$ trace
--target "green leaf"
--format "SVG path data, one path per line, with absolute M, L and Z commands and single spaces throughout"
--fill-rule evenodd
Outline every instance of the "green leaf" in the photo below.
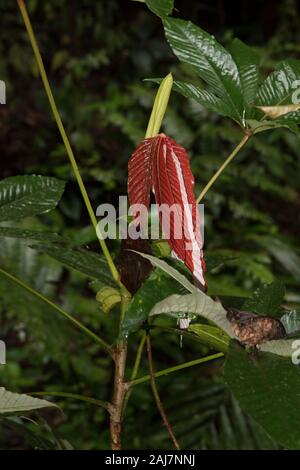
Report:
M 241 309 L 242 310 L 254 312 L 258 314 L 280 318 L 282 315 L 282 310 L 280 307 L 283 302 L 285 295 L 285 286 L 281 281 L 277 280 L 270 284 L 264 284 L 255 290 L 252 297 L 246 300 L 243 305 Z
M 255 104 L 259 106 L 275 106 L 287 104 L 296 104 L 293 100 L 293 95 L 299 88 L 300 83 L 296 81 L 300 79 L 300 60 L 292 59 L 279 63 L 276 68 L 261 85 L 258 92 Z
M 279 119 L 273 120 L 265 120 L 263 119 L 261 120 L 250 119 L 246 121 L 254 135 L 255 134 L 273 129 L 280 128 L 287 128 L 291 130 L 292 132 L 296 132 L 297 134 L 298 130 L 297 125 L 292 122 L 288 121 L 284 121 Z
M 1 386 L 0 391 L 0 415 L 16 415 L 21 414 L 35 410 L 50 407 L 56 407 L 56 405 L 48 401 L 32 397 L 24 394 L 19 394 L 10 392 Z
M 210 325 L 200 324 L 192 324 L 188 327 L 188 331 L 194 333 L 202 342 L 204 344 L 208 345 L 208 346 L 223 352 L 225 353 L 227 352 L 230 340 L 229 336 L 225 333 L 219 328 Z
M 185 295 L 179 295 L 175 294 L 168 297 L 156 304 L 154 308 L 150 311 L 150 316 L 157 315 L 164 313 L 179 318 L 184 314 L 190 314 L 193 316 L 198 315 L 212 322 L 228 334 L 232 338 L 234 338 L 230 322 L 226 319 L 226 311 L 220 303 L 212 299 L 201 291 L 198 291 L 197 293 Z
M 251 117 L 256 112 L 252 107 L 257 93 L 259 78 L 257 66 L 258 62 L 258 56 L 253 50 L 237 38 L 234 38 L 230 45 L 229 50 L 237 66 L 240 79 L 245 106 L 245 118 Z
M 31 175 L 33 176 L 17 176 L 6 178 L 0 182 L 0 221 L 16 220 L 50 211 L 55 208 L 61 197 L 64 190 L 65 184 L 63 181 L 51 177 Z
M 224 372 L 226 382 L 242 408 L 246 412 L 260 424 L 273 439 L 289 449 L 300 449 L 300 423 L 299 419 L 300 407 L 299 397 L 300 393 L 300 379 L 299 368 L 293 364 L 289 359 L 265 353 L 260 353 L 254 356 L 248 353 L 235 342 L 231 343 L 225 365 Z
M 199 75 L 209 86 L 211 91 L 221 99 L 230 111 L 230 117 L 241 124 L 244 118 L 243 113 L 244 109 L 241 84 L 237 66 L 229 52 L 217 42 L 215 38 L 203 30 L 192 23 L 184 20 L 171 18 L 166 18 L 163 20 L 166 37 L 173 51 L 182 62 L 192 65 L 195 70 Z
M 213 93 L 197 85 L 191 83 L 179 81 L 173 81 L 173 90 L 179 93 L 186 98 L 193 99 L 201 105 L 211 111 L 219 114 L 226 117 L 232 117 L 232 111 L 230 106 L 229 106 L 221 99 Z M 146 81 L 157 83 L 161 83 L 162 79 L 148 79 Z
M 66 266 L 74 269 L 92 278 L 97 279 L 102 282 L 103 285 L 115 286 L 112 276 L 111 276 L 104 258 L 94 252 L 81 247 L 73 246 L 63 242 L 59 243 L 49 243 L 34 245 L 30 247 L 44 253 Z
M 145 0 L 145 2 L 149 9 L 158 16 L 161 17 L 167 16 L 167 15 L 171 14 L 174 7 L 174 0 Z
M 16 238 L 23 239 L 36 240 L 34 241 L 56 242 L 64 239 L 57 234 L 49 232 L 35 231 L 30 230 L 26 229 L 21 229 L 10 227 L 6 227 L 0 226 L 0 237 Z
M 187 291 L 192 292 L 196 292 L 197 288 L 182 274 L 163 260 L 155 257 L 151 255 L 139 252 L 136 251 L 136 253 L 145 258 L 149 260 L 154 267 L 158 268 L 163 271 L 174 279 L 186 289 Z
M 136 331 L 137 331 L 142 324 L 148 317 L 151 310 L 155 304 L 169 295 L 175 292 L 180 292 L 181 286 L 160 270 L 153 271 L 148 279 L 144 282 L 142 286 L 133 298 L 127 309 L 122 327 L 121 336 L 123 338 Z

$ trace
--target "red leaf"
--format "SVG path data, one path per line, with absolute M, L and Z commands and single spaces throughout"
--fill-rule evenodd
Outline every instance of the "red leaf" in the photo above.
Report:
M 194 178 L 191 169 L 188 155 L 184 148 L 179 145 L 173 140 L 161 133 L 156 139 L 156 143 L 153 158 L 152 172 L 154 189 L 156 202 L 160 207 L 160 216 L 163 232 L 165 231 L 163 225 L 169 218 L 168 207 L 174 209 L 174 216 L 170 217 L 170 231 L 166 237 L 175 255 L 184 262 L 193 274 L 195 279 L 203 286 L 205 286 L 204 273 L 205 268 L 202 251 L 203 243 L 200 230 L 200 219 L 197 205 L 194 194 Z M 181 235 L 179 239 L 177 235 Z
M 142 141 L 135 150 L 130 159 L 128 165 L 128 196 L 130 205 L 137 204 L 143 204 L 147 207 L 149 206 L 150 196 L 150 192 L 152 184 L 152 167 L 153 149 L 153 145 L 155 142 L 155 138 L 149 138 Z
M 150 192 L 152 185 L 160 214 L 160 221 L 165 237 L 173 250 L 173 254 L 185 263 L 201 286 L 205 287 L 204 273 L 205 269 L 202 250 L 203 244 L 200 229 L 200 221 L 198 209 L 194 194 L 194 178 L 190 168 L 190 163 L 188 155 L 184 148 L 179 145 L 173 140 L 163 134 L 143 140 L 132 155 L 128 165 L 128 193 L 130 205 L 137 204 L 143 204 L 148 208 L 150 200 Z

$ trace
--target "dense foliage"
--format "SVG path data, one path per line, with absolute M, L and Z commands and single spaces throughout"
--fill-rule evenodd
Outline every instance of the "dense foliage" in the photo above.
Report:
M 171 2 L 146 2 L 152 13 L 140 2 L 127 2 L 127 8 L 120 8 L 119 2 L 64 1 L 40 2 L 29 0 L 28 6 L 58 105 L 94 207 L 103 202 L 117 202 L 118 196 L 126 193 L 127 162 L 135 146 L 144 137 L 158 79 L 171 70 L 175 78 L 174 91 L 163 124 L 163 130 L 189 151 L 198 194 L 242 137 L 246 120 L 251 131 L 259 129 L 262 112 L 252 105 L 265 106 L 283 104 L 275 74 L 258 93 L 258 84 L 276 68 L 284 74 L 289 67 L 300 79 L 298 13 L 296 2 L 288 0 L 268 5 L 277 12 L 272 32 L 266 33 L 263 13 L 251 23 L 229 15 L 224 1 L 210 15 L 208 2 L 178 2 L 176 16 L 191 20 L 217 37 L 208 37 L 213 45 L 225 57 L 229 49 L 244 79 L 242 86 L 234 82 L 234 72 L 222 82 L 216 79 L 215 65 L 209 70 L 210 57 L 199 61 L 198 51 L 186 50 L 179 34 L 198 35 L 200 31 L 176 18 L 164 18 L 165 38 L 160 15 L 167 13 L 154 6 Z M 106 313 L 102 297 L 100 305 L 95 296 L 103 286 L 115 287 L 99 251 L 95 233 L 90 224 L 48 105 L 17 6 L 13 2 L 4 0 L 0 7 L 2 13 L 0 78 L 7 83 L 7 106 L 1 106 L 0 140 L 2 151 L 2 195 L 11 184 L 17 196 L 29 201 L 30 210 L 20 218 L 13 194 L 0 211 L 1 261 L 0 266 L 60 305 L 92 330 L 114 342 L 117 334 L 118 306 Z M 208 296 L 217 296 L 225 305 L 285 319 L 284 324 L 288 332 L 299 329 L 298 320 L 300 260 L 298 237 L 300 225 L 298 116 L 297 111 L 292 115 L 267 121 L 270 131 L 256 133 L 205 196 L 205 255 L 207 263 Z M 155 369 L 162 369 L 219 351 L 229 351 L 224 369 L 222 359 L 158 378 L 157 384 L 170 421 L 182 448 L 224 449 L 299 448 L 299 425 L 296 411 L 299 407 L 294 391 L 299 385 L 298 373 L 289 359 L 274 354 L 264 355 L 259 367 L 236 343 L 228 346 L 229 338 L 220 329 L 195 319 L 181 341 L 173 317 L 158 316 L 152 334 Z M 12 392 L 29 393 L 43 391 L 64 411 L 48 408 L 32 416 L 39 426 L 24 418 L 5 416 L 1 421 L 0 448 L 74 448 L 97 449 L 109 448 L 108 416 L 103 408 L 75 399 L 50 396 L 61 391 L 107 401 L 110 397 L 113 375 L 112 361 L 102 349 L 41 301 L 1 275 L 0 292 L 0 336 L 7 344 L 7 364 L 0 367 L 1 386 Z M 156 303 L 153 316 L 162 312 L 177 313 L 179 304 L 162 303 L 171 294 L 194 295 L 162 271 L 155 270 L 137 293 L 127 312 L 122 333 L 124 337 L 130 334 L 127 374 L 129 378 L 141 334 L 139 328 Z M 123 433 L 123 448 L 171 448 L 171 443 L 154 406 L 149 383 L 142 383 L 134 387 L 126 409 Z M 144 354 L 139 375 L 148 374 L 147 360 Z M 119 253 L 120 243 L 115 241 L 109 245 L 115 257 Z M 255 404 L 247 392 L 252 386 L 257 397 Z M 18 180 L 14 175 L 45 175 Z M 193 314 L 205 316 L 201 303 Z M 261 370 L 267 371 L 263 381 L 256 380 Z M 289 382 L 279 382 L 284 370 Z M 47 188 L 47 198 L 41 198 L 41 189 Z M 252 48 L 237 40 L 232 40 L 236 34 Z M 211 25 L 217 12 L 218 26 Z M 216 324 L 226 332 L 229 325 Z M 261 413 L 262 402 L 269 413 Z

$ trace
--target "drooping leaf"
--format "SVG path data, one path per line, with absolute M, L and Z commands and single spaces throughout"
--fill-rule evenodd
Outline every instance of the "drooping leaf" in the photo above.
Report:
M 137 253 L 141 256 L 149 260 L 152 264 L 154 266 L 160 269 L 174 279 L 186 289 L 190 292 L 195 292 L 197 291 L 196 287 L 192 284 L 190 282 L 186 277 L 173 267 L 171 266 L 165 261 L 148 254 L 144 253 Z
M 211 325 L 199 324 L 196 323 L 189 326 L 187 331 L 194 333 L 203 343 L 209 346 L 225 353 L 227 352 L 230 340 L 229 336 L 221 329 Z
M 29 175 L 23 176 L 13 176 L 0 181 L 0 221 L 16 220 L 42 213 L 49 211 L 55 208 L 61 197 L 64 190 L 65 182 L 52 177 Z
M 242 88 L 237 66 L 234 61 L 230 53 L 217 42 L 215 38 L 194 24 L 180 19 L 166 18 L 163 20 L 166 37 L 173 51 L 182 62 L 190 64 L 204 81 L 210 86 L 210 90 L 222 100 L 230 110 L 230 116 L 239 123 L 243 123 L 243 103 Z
M 149 316 L 158 315 L 163 313 L 179 318 L 184 314 L 188 314 L 192 317 L 199 315 L 213 323 L 226 332 L 229 337 L 234 338 L 231 325 L 226 316 L 226 311 L 220 303 L 212 299 L 201 291 L 196 292 L 198 293 L 183 295 L 174 294 L 157 303 L 151 311 Z
M 152 272 L 148 279 L 144 283 L 138 292 L 136 293 L 127 309 L 122 326 L 121 337 L 126 337 L 130 334 L 138 330 L 142 324 L 148 317 L 151 310 L 155 304 L 169 295 L 175 292 L 179 292 L 183 289 L 180 285 L 164 273 L 158 270 Z
M 299 368 L 292 363 L 290 359 L 267 353 L 260 353 L 256 355 L 249 354 L 235 342 L 232 342 L 225 364 L 225 379 L 230 389 L 243 409 L 260 424 L 273 439 L 288 449 L 300 449 L 300 423 L 298 417 L 300 410 L 300 379 Z
M 32 397 L 28 395 L 22 394 L 13 393 L 2 387 L 0 389 L 0 415 L 18 415 L 35 410 L 45 408 L 52 407 L 56 407 L 56 405 L 48 401 Z

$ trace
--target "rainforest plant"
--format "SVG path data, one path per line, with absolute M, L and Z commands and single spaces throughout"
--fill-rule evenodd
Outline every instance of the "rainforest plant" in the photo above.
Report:
M 262 286 L 247 299 L 211 297 L 204 273 L 227 262 L 227 258 L 211 259 L 205 254 L 197 205 L 248 141 L 258 138 L 257 134 L 281 127 L 298 134 L 300 121 L 300 105 L 297 101 L 300 78 L 300 61 L 293 59 L 283 60 L 263 82 L 259 77 L 257 55 L 240 40 L 234 39 L 227 50 L 212 36 L 190 22 L 170 16 L 173 9 L 173 0 L 145 0 L 147 5 L 162 21 L 167 41 L 178 59 L 191 67 L 195 74 L 195 83 L 174 80 L 170 73 L 163 79 L 149 79 L 160 84 L 144 139 L 128 159 L 128 195 L 130 204 L 150 205 L 152 188 L 156 203 L 168 207 L 175 203 L 186 211 L 182 228 L 183 238 L 175 238 L 178 221 L 171 219 L 169 239 L 164 240 L 163 212 L 160 216 L 162 231 L 161 240 L 123 240 L 119 254 L 114 258 L 97 227 L 98 223 L 53 96 L 24 0 L 17 0 L 50 105 L 92 224 L 99 237 L 101 255 L 56 234 L 13 228 L 13 221 L 53 210 L 63 195 L 65 183 L 57 178 L 34 175 L 9 177 L 0 183 L 0 221 L 10 223 L 0 226 L 0 236 L 28 239 L 31 247 L 96 280 L 98 292 L 95 301 L 99 302 L 103 313 L 119 307 L 118 332 L 112 345 L 85 325 L 80 320 L 9 272 L 1 268 L 1 275 L 40 300 L 103 349 L 111 359 L 114 366 L 114 381 L 110 399 L 73 395 L 61 390 L 51 394 L 75 400 L 83 400 L 105 409 L 109 415 L 111 446 L 114 450 L 121 449 L 122 420 L 134 386 L 148 381 L 163 422 L 175 448 L 180 449 L 180 443 L 167 415 L 159 395 L 159 377 L 224 357 L 224 380 L 244 411 L 252 417 L 277 444 L 289 449 L 300 449 L 299 400 L 300 380 L 293 347 L 300 326 L 295 310 L 283 305 L 285 290 L 280 280 Z M 194 179 L 190 166 L 190 158 L 183 145 L 160 131 L 172 89 L 209 110 L 233 121 L 242 134 L 240 141 L 210 180 L 204 183 L 198 198 L 194 193 Z M 199 341 L 210 350 L 211 354 L 156 372 L 153 364 L 151 334 L 158 327 L 156 319 L 162 315 L 174 317 L 174 326 L 167 331 L 184 337 L 186 341 Z M 52 402 L 32 396 L 15 394 L 2 388 L 0 392 L 0 416 L 22 415 L 33 410 L 55 406 Z M 128 365 L 127 354 L 128 343 L 138 330 L 141 335 L 134 364 Z M 145 376 L 139 376 L 140 364 L 145 348 L 150 372 Z M 186 329 L 176 328 L 176 320 Z M 49 392 L 39 392 L 34 395 L 49 395 Z

